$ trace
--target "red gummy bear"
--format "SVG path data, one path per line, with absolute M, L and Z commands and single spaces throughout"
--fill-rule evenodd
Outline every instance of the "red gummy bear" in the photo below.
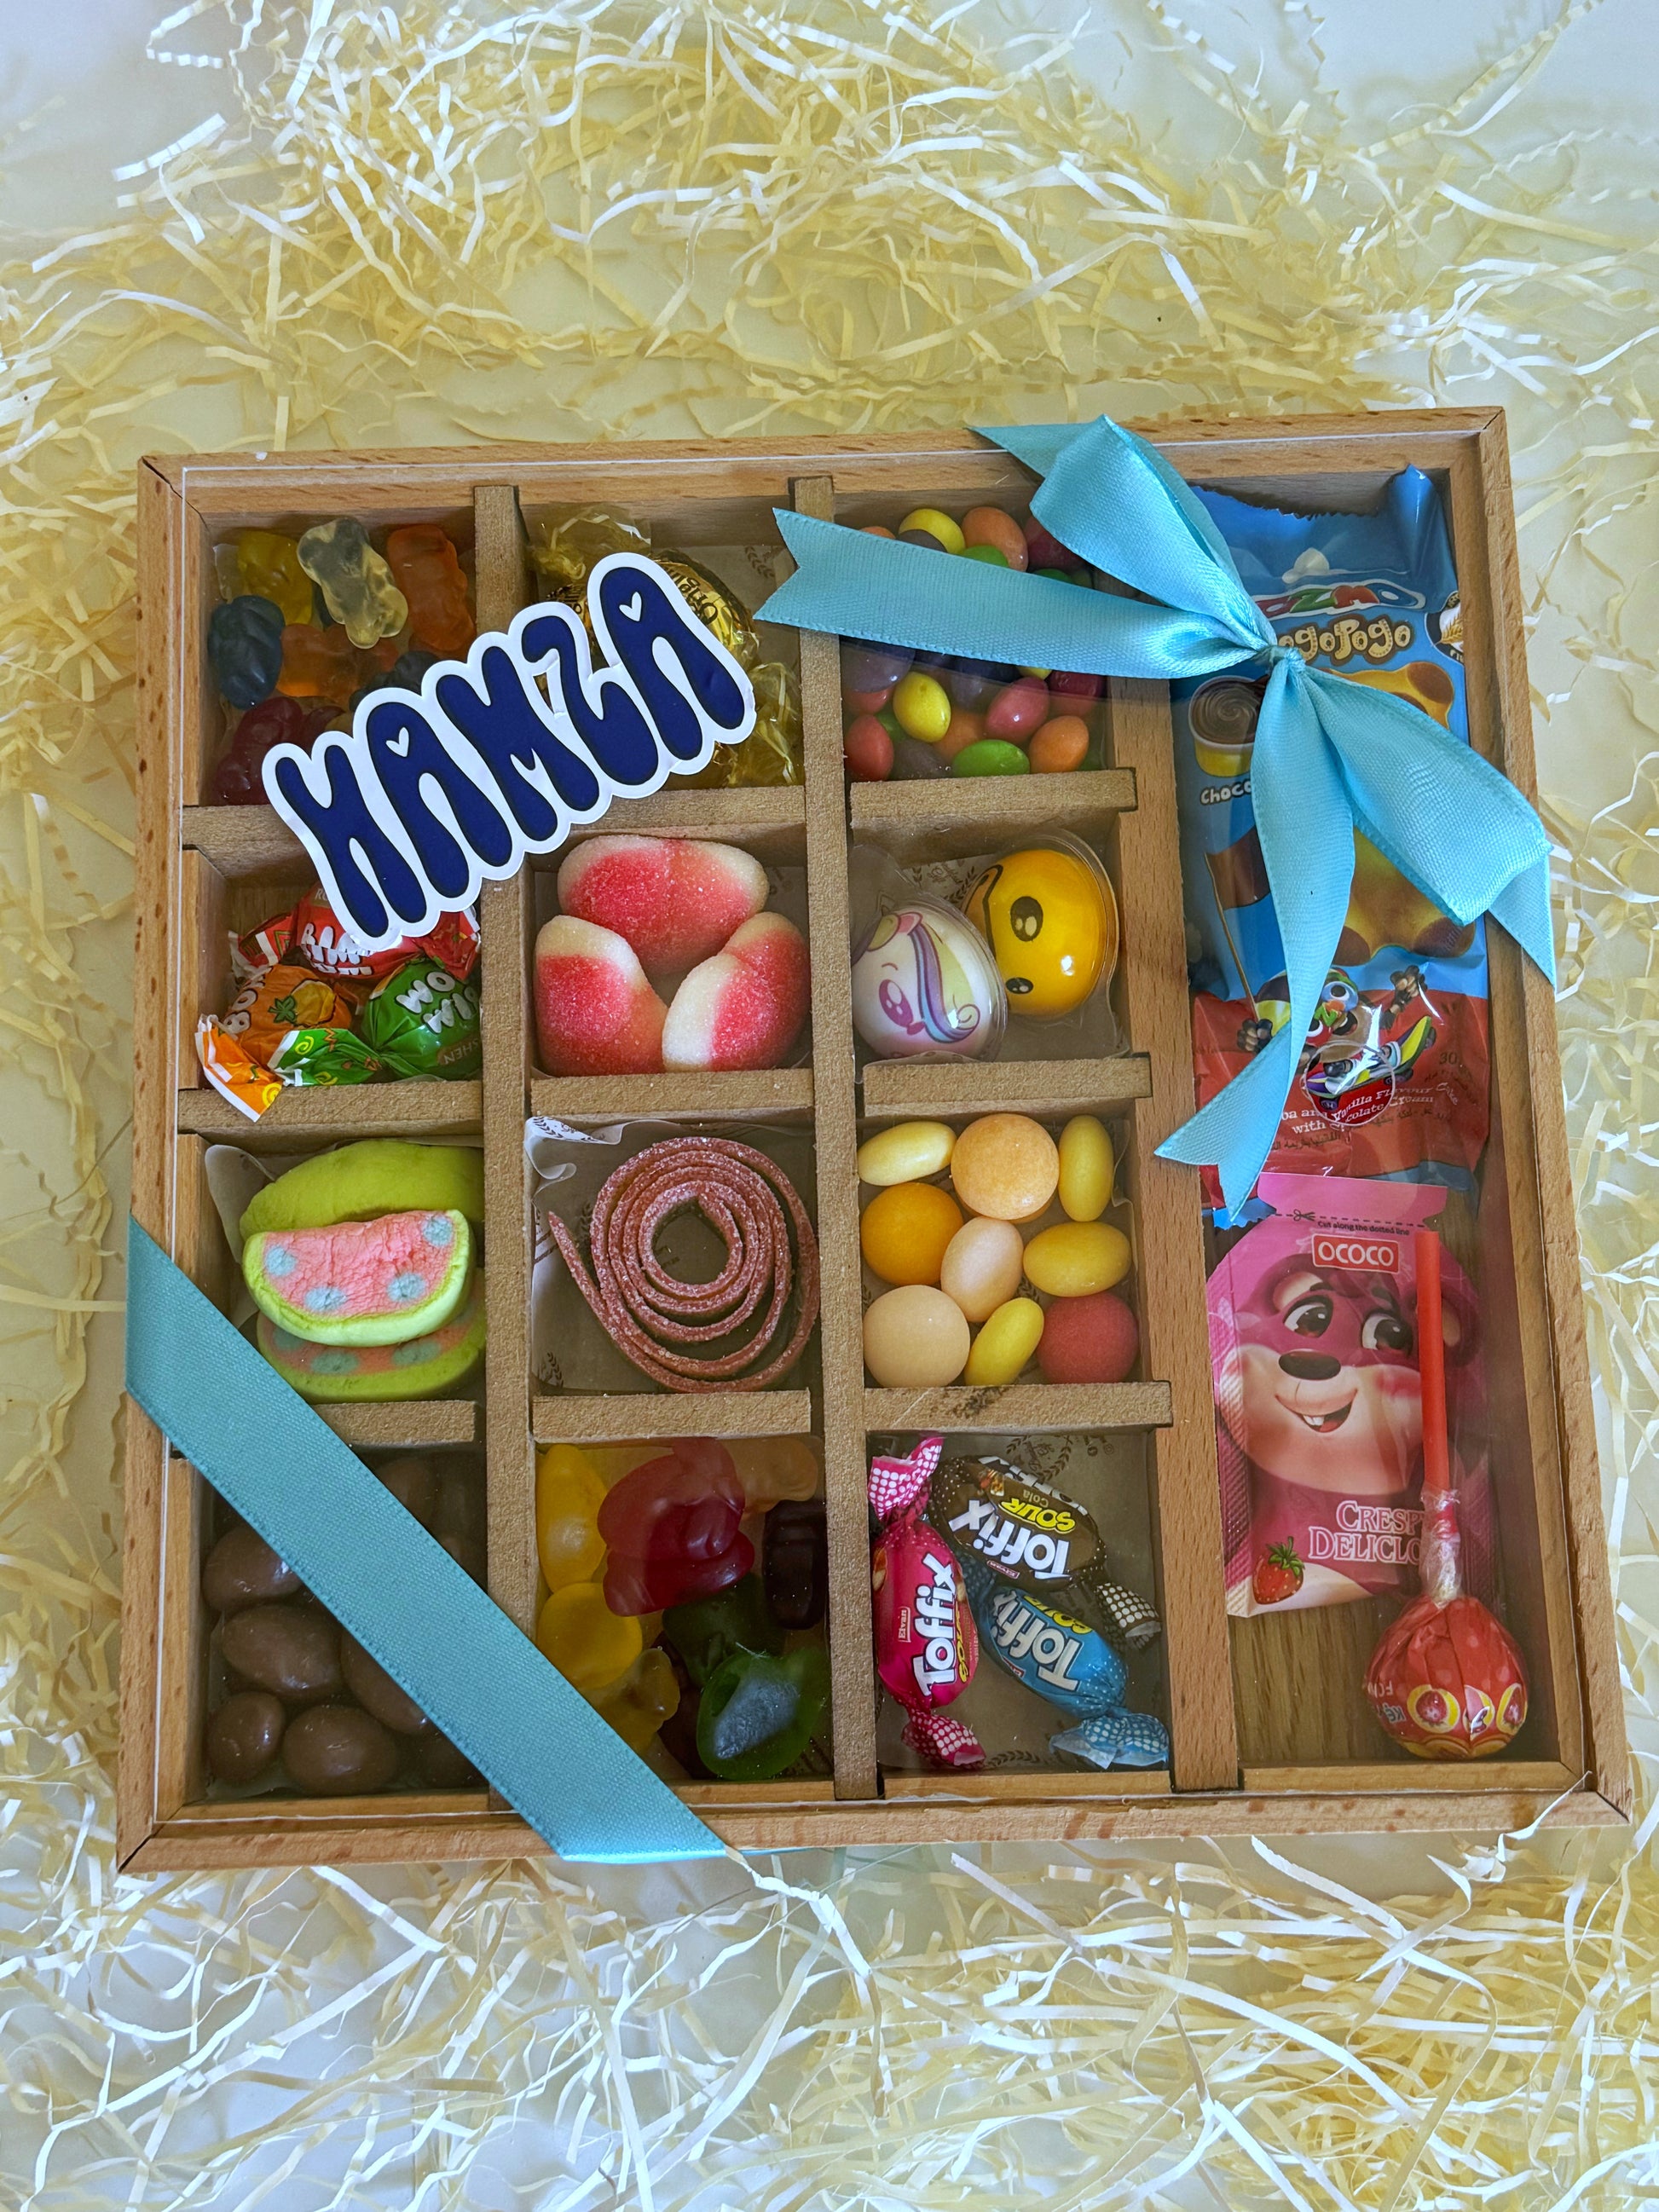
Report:
M 215 771 L 210 794 L 211 803 L 224 805 L 266 804 L 262 773 L 264 757 L 275 744 L 286 742 L 307 746 L 337 712 L 329 702 L 307 702 L 277 694 L 244 712 Z
M 684 1439 L 670 1446 L 663 1455 L 632 1470 L 611 1488 L 598 1512 L 598 1530 L 609 1548 L 604 1584 L 606 1604 L 616 1614 L 642 1615 L 713 1595 L 748 1575 L 754 1565 L 754 1547 L 739 1526 L 748 1506 L 729 1451 L 713 1439 Z

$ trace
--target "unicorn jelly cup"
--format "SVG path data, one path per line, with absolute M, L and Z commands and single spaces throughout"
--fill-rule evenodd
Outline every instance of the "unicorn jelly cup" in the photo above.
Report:
M 852 972 L 852 1017 L 857 1034 L 879 1059 L 994 1056 L 1006 1027 L 1006 1000 L 1000 975 L 982 937 L 957 912 L 939 901 L 919 896 L 882 913 L 854 948 Z

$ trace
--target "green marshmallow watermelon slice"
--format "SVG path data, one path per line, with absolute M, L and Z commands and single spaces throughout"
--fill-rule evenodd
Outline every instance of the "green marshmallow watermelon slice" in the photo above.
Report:
M 349 1404 L 428 1399 L 449 1394 L 463 1384 L 480 1360 L 485 1344 L 484 1275 L 477 1270 L 465 1300 L 450 1320 L 434 1332 L 391 1346 L 324 1346 L 299 1339 L 261 1314 L 257 1323 L 258 1348 L 279 1375 L 306 1400 L 319 1403 Z
M 472 1264 L 472 1235 L 465 1213 L 453 1210 L 395 1212 L 371 1221 L 301 1230 L 264 1231 L 249 1237 L 243 1252 L 244 1280 L 261 1312 L 284 1332 L 304 1342 L 336 1346 L 392 1346 L 432 1333 L 448 1321 L 463 1297 Z

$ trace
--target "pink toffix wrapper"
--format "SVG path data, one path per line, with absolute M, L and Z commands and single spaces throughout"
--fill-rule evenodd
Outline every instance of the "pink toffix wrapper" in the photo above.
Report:
M 942 1454 L 942 1438 L 928 1437 L 907 1458 L 875 1457 L 872 1464 L 868 1498 L 880 1527 L 871 1555 L 877 1665 L 881 1679 L 908 1716 L 904 1740 L 933 1765 L 946 1769 L 979 1766 L 986 1755 L 971 1730 L 943 1711 L 971 1680 L 978 1658 L 977 1634 L 959 1567 L 950 1547 L 923 1517 L 930 1482 Z

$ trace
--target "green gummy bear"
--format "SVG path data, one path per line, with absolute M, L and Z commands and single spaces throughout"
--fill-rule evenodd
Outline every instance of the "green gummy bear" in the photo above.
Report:
M 772 1778 L 793 1764 L 805 1751 L 829 1699 L 830 1669 L 823 1647 L 811 1644 L 781 1657 L 738 1650 L 725 1661 L 702 1690 L 696 1734 L 698 1753 L 711 1772 L 726 1781 L 747 1782 Z
M 769 1612 L 760 1577 L 751 1573 L 718 1594 L 670 1608 L 664 1613 L 662 1634 L 679 1653 L 694 1683 L 702 1686 L 736 1650 L 778 1655 L 784 1650 L 784 1632 Z

